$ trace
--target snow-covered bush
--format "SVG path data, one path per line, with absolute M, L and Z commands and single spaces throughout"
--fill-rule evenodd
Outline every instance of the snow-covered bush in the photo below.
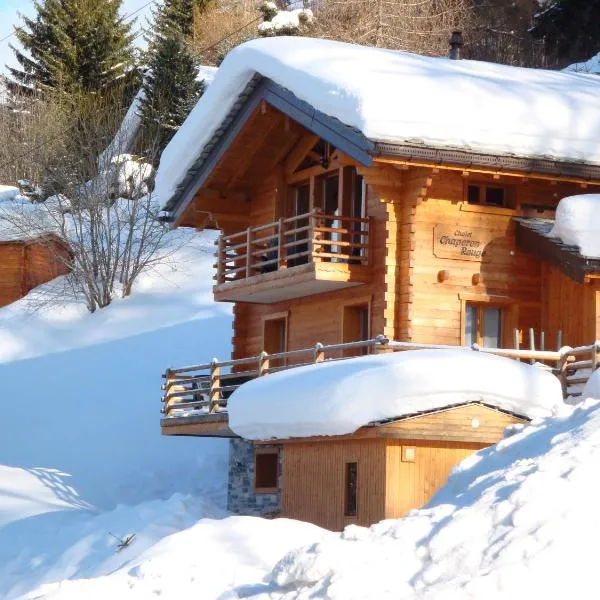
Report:
M 309 9 L 298 9 L 286 11 L 280 11 L 273 2 L 267 1 L 260 5 L 259 9 L 263 16 L 264 20 L 258 27 L 259 34 L 264 37 L 280 35 L 300 35 L 313 21 L 313 12 Z

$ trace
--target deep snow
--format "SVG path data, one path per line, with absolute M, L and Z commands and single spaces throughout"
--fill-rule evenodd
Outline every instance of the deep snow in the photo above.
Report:
M 211 501 L 223 507 L 227 449 L 226 441 L 160 437 L 160 375 L 167 366 L 229 356 L 231 318 L 229 305 L 216 305 L 211 297 L 213 234 L 178 231 L 171 234 L 176 253 L 170 262 L 141 277 L 132 296 L 90 315 L 82 305 L 70 300 L 63 305 L 39 305 L 38 300 L 46 301 L 61 282 L 45 284 L 20 301 L 0 309 L 0 396 L 4 416 L 0 421 L 0 598 L 10 598 L 13 585 L 30 589 L 36 581 L 61 579 L 80 572 L 78 564 L 97 545 L 113 552 L 115 543 L 105 528 L 94 532 L 94 543 L 79 539 L 96 519 L 118 510 L 122 504 L 140 507 L 127 509 L 147 526 L 147 503 L 158 503 L 155 510 L 173 521 L 166 534 L 186 526 L 184 518 L 167 517 L 171 504 L 160 505 L 176 493 L 189 498 L 190 514 L 207 514 L 197 508 Z M 126 519 L 115 519 L 115 534 L 121 535 Z M 67 554 L 53 562 L 63 549 Z M 135 517 L 129 525 L 135 529 Z
M 600 194 L 582 194 L 561 199 L 556 210 L 555 223 L 550 235 L 560 239 L 564 244 L 578 246 L 582 255 L 594 258 L 600 258 Z
M 341 361 L 333 361 L 300 367 L 253 380 L 237 389 L 228 400 L 229 424 L 234 432 L 247 439 L 264 439 L 348 434 L 372 422 L 472 402 L 480 402 L 530 418 L 546 416 L 559 412 L 564 406 L 561 387 L 557 378 L 546 370 L 510 359 L 465 349 L 440 349 L 378 354 Z

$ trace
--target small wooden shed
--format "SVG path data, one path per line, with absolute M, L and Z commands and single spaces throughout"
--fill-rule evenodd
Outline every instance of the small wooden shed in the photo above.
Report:
M 31 238 L 8 235 L 0 239 L 0 306 L 5 306 L 23 297 L 35 287 L 51 280 L 67 272 L 67 268 L 65 259 L 68 250 L 64 242 L 54 235 L 44 235 Z
M 347 436 L 277 440 L 256 444 L 255 479 L 255 492 L 273 493 L 276 488 L 281 495 L 281 516 L 310 522 L 330 530 L 341 530 L 349 524 L 368 526 L 384 519 L 401 517 L 411 510 L 424 506 L 446 481 L 453 467 L 472 454 L 501 440 L 506 426 L 529 422 L 525 416 L 509 413 L 483 403 L 474 402 L 372 423 Z

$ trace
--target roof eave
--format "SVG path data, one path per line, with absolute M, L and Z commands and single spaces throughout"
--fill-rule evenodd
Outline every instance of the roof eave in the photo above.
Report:
M 161 215 L 161 220 L 176 224 L 216 165 L 221 159 L 261 101 L 266 102 L 310 131 L 324 139 L 364 166 L 371 166 L 376 145 L 359 131 L 344 124 L 339 120 L 319 111 L 286 89 L 269 79 L 256 75 L 248 84 L 229 114 L 207 144 L 181 184 L 165 206 Z

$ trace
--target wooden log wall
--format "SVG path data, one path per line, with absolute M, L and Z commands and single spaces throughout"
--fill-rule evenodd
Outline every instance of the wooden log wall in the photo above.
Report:
M 464 344 L 464 302 L 493 302 L 505 308 L 505 316 L 503 346 L 513 346 L 512 331 L 516 328 L 525 331 L 532 327 L 538 332 L 542 326 L 542 265 L 516 248 L 514 216 L 552 215 L 546 208 L 556 206 L 561 197 L 584 192 L 578 185 L 503 179 L 496 180 L 491 177 L 465 177 L 461 173 L 418 168 L 408 170 L 402 190 L 399 213 L 404 216 L 398 223 L 398 235 L 402 240 L 396 249 L 396 313 L 398 317 L 397 338 L 426 343 Z M 464 201 L 465 187 L 470 183 L 514 184 L 519 206 L 514 210 L 470 205 Z M 453 229 L 477 236 L 485 241 L 485 259 L 465 259 L 457 252 L 443 251 L 438 241 L 445 232 L 452 237 Z M 434 239 L 438 235 L 437 248 Z

